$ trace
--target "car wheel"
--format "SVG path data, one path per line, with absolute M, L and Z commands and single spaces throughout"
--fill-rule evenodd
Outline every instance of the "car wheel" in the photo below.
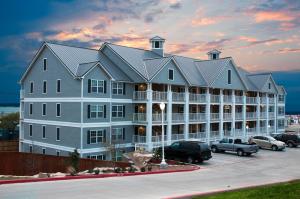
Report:
M 273 145 L 272 148 L 273 151 L 277 151 L 278 149 L 279 148 L 275 145 Z
M 218 151 L 217 147 L 216 146 L 212 146 L 211 149 L 211 150 L 213 153 L 217 153 Z
M 244 154 L 243 150 L 239 149 L 238 151 L 237 149 L 237 155 L 239 156 L 243 156 Z
M 291 147 L 295 147 L 294 146 L 292 142 L 288 142 L 288 147 L 293 148 Z
M 246 156 L 251 156 L 251 153 L 246 153 Z
M 192 164 L 194 161 L 192 157 L 190 155 L 187 159 L 187 162 L 190 164 Z

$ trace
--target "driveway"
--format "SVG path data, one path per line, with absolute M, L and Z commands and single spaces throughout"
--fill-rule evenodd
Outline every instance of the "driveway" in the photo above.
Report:
M 202 169 L 196 171 L 180 173 L 151 175 L 97 179 L 71 180 L 67 181 L 45 182 L 18 184 L 0 185 L 0 193 L 1 199 L 10 198 L 10 199 L 23 198 L 21 199 L 30 198 L 65 198 L 79 199 L 84 198 L 144 198 L 167 198 L 180 196 L 188 194 L 193 194 L 221 190 L 226 190 L 248 186 L 285 181 L 300 178 L 300 148 L 288 149 L 282 152 L 276 152 L 265 150 L 260 150 L 260 152 L 250 157 L 238 157 L 234 154 L 213 154 L 213 159 L 201 165 Z

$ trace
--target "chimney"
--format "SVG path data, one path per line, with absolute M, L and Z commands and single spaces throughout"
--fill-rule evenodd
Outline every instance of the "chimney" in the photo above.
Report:
M 219 56 L 221 53 L 222 52 L 215 49 L 212 50 L 207 53 L 209 61 L 210 60 L 220 59 L 219 58 Z
M 165 39 L 162 38 L 158 36 L 156 36 L 154 37 L 149 40 L 151 44 L 151 50 L 157 54 L 163 57 L 164 57 L 164 45 Z

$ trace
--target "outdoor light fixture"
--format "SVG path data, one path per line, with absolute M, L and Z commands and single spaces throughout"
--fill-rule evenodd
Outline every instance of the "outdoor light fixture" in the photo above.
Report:
M 162 160 L 160 164 L 160 168 L 162 168 L 163 169 L 168 167 L 168 165 L 165 160 L 164 145 L 164 123 L 163 125 L 164 115 L 165 103 L 161 102 L 163 103 L 160 103 L 161 114 L 162 120 Z
M 246 125 L 246 137 L 248 140 L 248 131 L 249 127 L 250 126 Z

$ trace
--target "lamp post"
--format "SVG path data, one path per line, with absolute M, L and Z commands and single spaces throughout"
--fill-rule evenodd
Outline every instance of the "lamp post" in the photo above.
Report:
M 160 164 L 160 168 L 162 168 L 163 169 L 168 167 L 168 165 L 165 160 L 164 145 L 164 115 L 165 103 L 162 102 L 160 105 L 161 112 L 162 122 L 162 160 Z
M 246 125 L 246 139 L 248 139 L 248 131 L 249 127 L 250 126 Z

